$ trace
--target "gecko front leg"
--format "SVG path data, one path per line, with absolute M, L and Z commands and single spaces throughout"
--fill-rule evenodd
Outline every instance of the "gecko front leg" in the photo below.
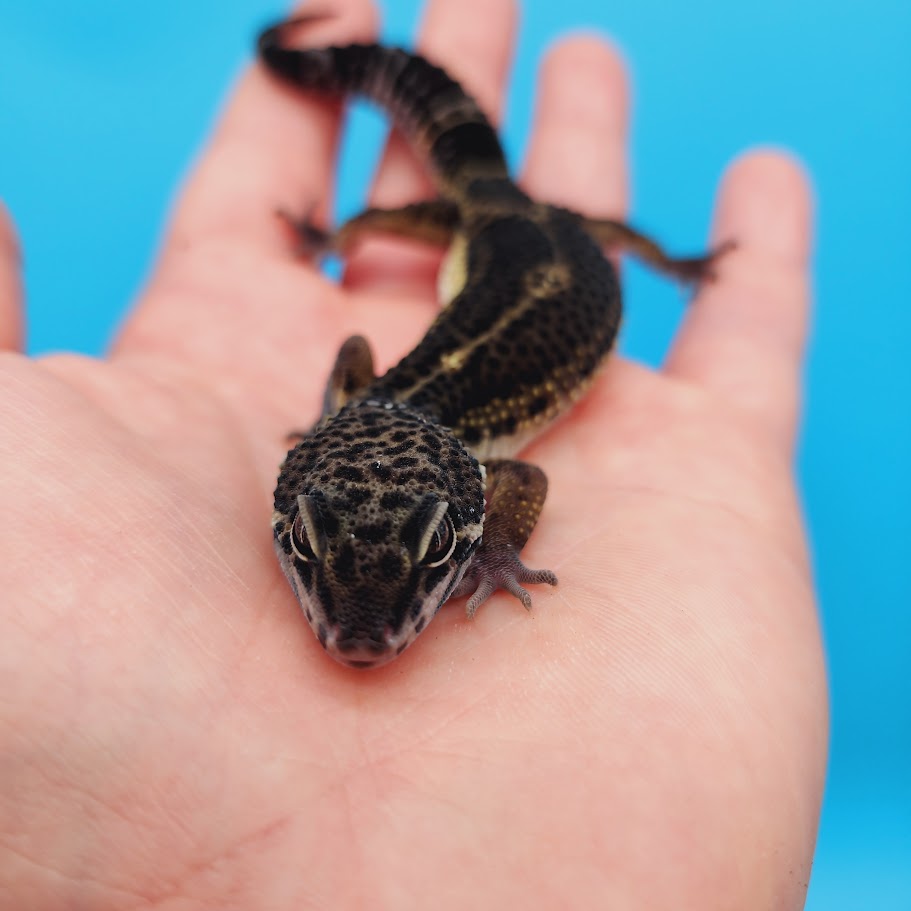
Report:
M 471 595 L 466 607 L 467 617 L 473 617 L 480 605 L 498 589 L 505 589 L 518 598 L 527 609 L 531 608 L 532 598 L 521 584 L 557 584 L 557 576 L 549 570 L 532 570 L 524 565 L 519 556 L 540 515 L 547 494 L 547 477 L 539 467 L 517 460 L 494 459 L 485 463 L 488 493 L 488 502 L 483 529 L 482 541 L 454 595 Z

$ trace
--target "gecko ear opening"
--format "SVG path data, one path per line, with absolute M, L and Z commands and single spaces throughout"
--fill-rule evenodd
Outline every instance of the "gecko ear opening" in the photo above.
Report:
M 296 556 L 306 562 L 313 562 L 321 560 L 325 551 L 325 536 L 319 503 L 315 497 L 307 495 L 299 495 L 297 499 L 298 512 L 292 524 L 291 533 L 291 546 Z

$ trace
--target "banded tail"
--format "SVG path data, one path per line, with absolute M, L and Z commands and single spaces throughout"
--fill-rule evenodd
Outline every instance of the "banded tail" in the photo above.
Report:
M 269 71 L 291 85 L 335 95 L 359 95 L 383 107 L 414 144 L 425 153 L 442 184 L 461 186 L 474 177 L 503 178 L 508 176 L 507 164 L 496 132 L 473 98 L 441 68 L 408 51 L 374 44 L 357 44 L 309 49 L 288 47 L 282 40 L 292 28 L 326 17 L 320 13 L 284 21 L 264 30 L 258 38 L 258 55 Z

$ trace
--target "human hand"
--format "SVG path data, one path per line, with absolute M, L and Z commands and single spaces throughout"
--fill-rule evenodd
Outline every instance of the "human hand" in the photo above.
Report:
M 156 275 L 105 362 L 67 355 L 30 360 L 15 352 L 20 301 L 9 227 L 0 244 L 0 371 L 0 482 L 5 514 L 0 571 L 0 905 L 12 908 L 180 908 L 425 907 L 798 908 L 808 879 L 824 769 L 826 722 L 824 677 L 805 544 L 791 470 L 806 317 L 809 207 L 804 179 L 788 160 L 765 152 L 744 157 L 726 175 L 714 235 L 740 243 L 692 306 L 661 372 L 615 358 L 574 411 L 523 455 L 547 471 L 551 489 L 526 562 L 555 569 L 560 587 L 536 590 L 532 615 L 500 593 L 469 624 L 459 604 L 447 606 L 403 658 L 375 672 L 353 672 L 328 659 L 312 635 L 274 558 L 269 524 L 271 493 L 288 432 L 314 418 L 326 376 L 341 339 L 361 331 L 388 365 L 420 337 L 435 312 L 432 256 L 384 239 L 370 242 L 352 258 L 342 289 L 291 257 L 273 209 L 325 198 L 333 167 L 337 107 L 288 92 L 256 69 L 247 74 L 180 203 Z M 544 64 L 536 125 L 522 181 L 534 195 L 597 215 L 618 215 L 625 205 L 625 87 L 617 55 L 594 38 L 575 38 L 558 46 Z M 515 14 L 507 0 L 431 0 L 421 48 L 461 78 L 495 117 L 500 108 Z M 391 206 L 414 198 L 427 184 L 397 139 L 385 159 L 373 202 Z M 346 0 L 343 13 L 307 31 L 314 44 L 369 39 L 374 15 L 364 0 Z

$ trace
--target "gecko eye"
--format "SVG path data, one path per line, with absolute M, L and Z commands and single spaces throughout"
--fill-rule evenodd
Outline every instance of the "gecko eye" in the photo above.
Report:
M 297 557 L 305 562 L 312 562 L 317 559 L 314 551 L 311 545 L 306 527 L 303 520 L 303 512 L 299 511 L 292 525 L 291 534 L 291 543 L 292 549 Z
M 436 567 L 447 561 L 454 551 L 456 543 L 456 537 L 452 521 L 448 515 L 444 515 L 434 531 L 421 561 L 422 565 L 429 567 Z

